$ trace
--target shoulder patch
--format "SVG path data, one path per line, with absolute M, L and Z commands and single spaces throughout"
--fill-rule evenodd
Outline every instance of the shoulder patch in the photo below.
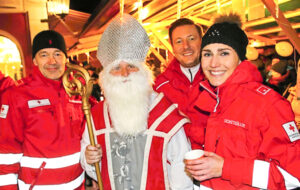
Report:
M 261 94 L 266 95 L 271 89 L 270 88 L 263 85 L 260 86 L 255 90 Z
M 294 121 L 290 122 L 289 122 L 282 125 L 284 129 L 289 137 L 291 142 L 293 142 L 300 139 L 300 135 L 296 125 Z
M 3 104 L 0 109 L 0 118 L 4 118 L 4 120 L 7 116 L 8 110 L 9 110 L 9 106 L 7 105 L 5 105 Z
M 24 79 L 20 79 L 20 80 L 15 81 L 15 85 L 18 86 L 22 86 L 20 85 L 24 84 Z

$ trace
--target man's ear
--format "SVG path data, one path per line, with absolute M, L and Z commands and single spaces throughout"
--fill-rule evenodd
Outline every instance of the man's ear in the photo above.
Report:
M 37 66 L 38 66 L 38 65 L 35 58 L 33 60 L 34 65 Z

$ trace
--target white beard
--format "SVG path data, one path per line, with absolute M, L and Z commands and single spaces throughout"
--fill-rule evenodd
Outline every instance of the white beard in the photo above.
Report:
M 109 112 L 113 127 L 119 135 L 126 136 L 134 136 L 143 131 L 147 128 L 148 122 L 148 117 L 150 104 L 150 100 L 152 89 L 152 75 L 150 71 L 139 63 L 138 65 L 139 71 L 130 73 L 129 77 L 115 76 L 111 75 L 109 72 L 114 64 L 107 66 L 100 74 L 99 81 L 104 93 L 105 98 L 108 104 Z

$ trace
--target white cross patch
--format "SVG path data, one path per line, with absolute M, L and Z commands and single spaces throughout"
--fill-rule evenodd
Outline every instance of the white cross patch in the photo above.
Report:
M 286 132 L 289 137 L 291 142 L 293 142 L 300 139 L 300 135 L 296 125 L 294 121 L 290 122 L 289 122 L 282 125 L 284 128 Z
M 29 108 L 33 108 L 41 106 L 50 105 L 50 103 L 49 99 L 43 99 L 39 100 L 29 100 L 28 102 L 28 106 Z
M 256 91 L 264 95 L 266 95 L 271 89 L 267 87 L 262 85 L 262 86 L 259 87 Z
M 1 107 L 0 112 L 0 118 L 4 118 L 4 120 L 7 116 L 8 110 L 9 110 L 9 106 L 8 105 L 4 105 L 4 103 Z

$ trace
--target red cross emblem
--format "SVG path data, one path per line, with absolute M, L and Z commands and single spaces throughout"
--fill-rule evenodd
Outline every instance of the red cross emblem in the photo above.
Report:
M 262 85 L 263 86 L 261 86 L 257 89 L 257 93 L 258 92 L 264 95 L 268 93 L 270 90 L 270 88 L 266 87 Z
M 291 125 L 290 125 L 289 129 L 294 132 L 295 132 L 295 127 Z
M 291 142 L 293 142 L 300 139 L 300 135 L 298 131 L 297 127 L 294 121 L 292 121 L 287 123 L 286 123 L 282 125 L 289 138 Z
M 7 115 L 9 107 L 8 105 L 2 105 L 0 111 L 0 118 L 4 118 L 5 119 Z

